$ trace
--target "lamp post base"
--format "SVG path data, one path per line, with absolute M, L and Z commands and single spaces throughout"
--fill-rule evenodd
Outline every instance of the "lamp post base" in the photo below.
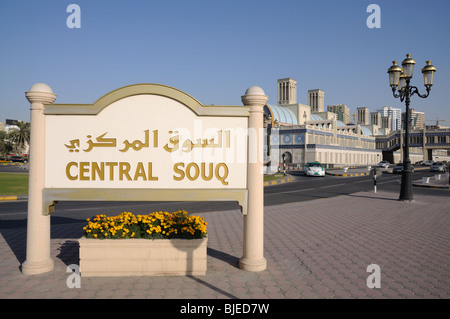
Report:
M 415 200 L 413 199 L 403 199 L 399 198 L 399 201 L 408 202 L 415 202 Z
M 399 201 L 410 202 L 414 202 L 413 196 L 412 185 L 412 173 L 408 164 L 405 163 L 405 167 L 406 167 L 402 174 L 401 187 L 400 192 Z

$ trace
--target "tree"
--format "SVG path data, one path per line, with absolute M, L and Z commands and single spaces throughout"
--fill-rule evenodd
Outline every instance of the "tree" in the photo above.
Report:
M 17 121 L 16 125 L 17 127 L 18 128 L 14 128 L 9 131 L 8 136 L 9 140 L 14 144 L 14 151 L 20 155 L 22 155 L 22 153 L 26 145 L 28 145 L 30 141 L 30 123 L 29 123 L 22 121 Z
M 13 147 L 11 143 L 8 139 L 7 133 L 4 131 L 0 130 L 0 154 L 6 154 L 10 153 L 13 149 Z

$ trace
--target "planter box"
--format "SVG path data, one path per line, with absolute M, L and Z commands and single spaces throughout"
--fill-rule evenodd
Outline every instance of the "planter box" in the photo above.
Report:
M 83 277 L 88 276 L 166 276 L 189 275 L 205 275 L 207 266 L 207 238 L 190 240 L 182 239 L 161 239 L 157 240 L 145 239 L 88 239 L 84 238 L 79 239 L 80 251 L 80 272 Z

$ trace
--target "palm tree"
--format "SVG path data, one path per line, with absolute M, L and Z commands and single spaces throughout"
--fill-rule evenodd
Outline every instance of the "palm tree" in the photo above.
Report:
M 0 154 L 7 154 L 11 152 L 13 148 L 11 143 L 8 139 L 7 133 L 4 131 L 0 130 Z
M 9 139 L 14 145 L 15 152 L 21 155 L 26 145 L 29 144 L 30 138 L 30 123 L 29 123 L 22 121 L 17 121 L 16 124 L 17 128 L 14 128 L 9 131 L 8 135 Z

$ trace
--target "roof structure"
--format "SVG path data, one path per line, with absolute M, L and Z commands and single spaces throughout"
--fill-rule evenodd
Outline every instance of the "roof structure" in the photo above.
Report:
M 293 112 L 287 108 L 282 107 L 271 104 L 267 104 L 266 107 L 269 108 L 265 111 L 269 111 L 269 112 L 272 116 L 273 120 L 277 120 L 281 123 L 289 124 L 294 125 L 298 125 L 298 121 L 297 118 Z
M 296 115 L 288 108 L 271 104 L 266 104 L 264 110 L 267 115 L 271 115 L 273 121 L 277 121 L 284 124 L 294 125 L 298 125 L 298 121 Z M 310 118 L 311 121 L 327 121 L 318 114 L 311 113 Z M 372 136 L 371 130 L 367 127 L 361 126 L 361 131 L 363 135 L 368 136 Z M 337 128 L 348 126 L 342 121 L 336 119 L 336 124 Z M 321 127 L 328 127 L 329 124 L 324 122 L 323 124 L 317 124 Z

